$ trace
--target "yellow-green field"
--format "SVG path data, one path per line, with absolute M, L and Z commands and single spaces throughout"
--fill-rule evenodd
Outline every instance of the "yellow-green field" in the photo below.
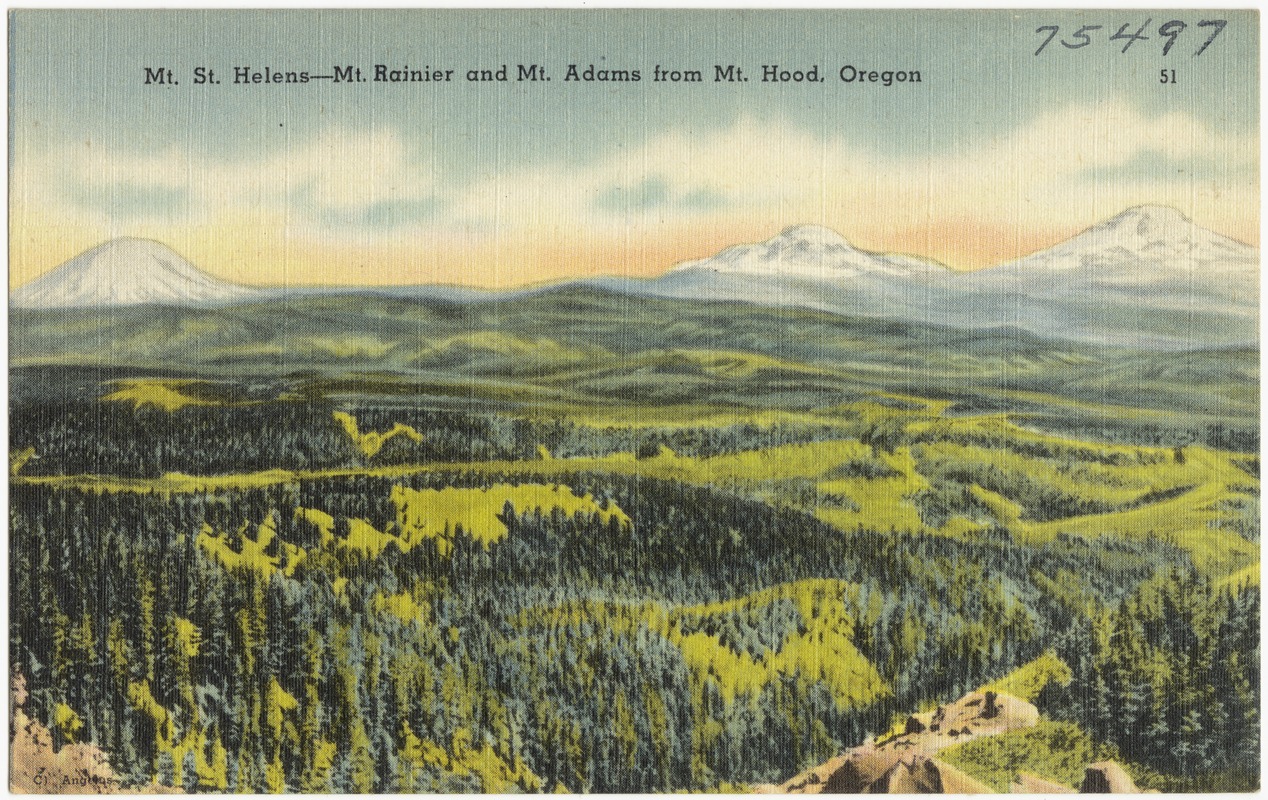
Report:
M 852 586 L 839 580 L 809 579 L 775 587 L 726 602 L 670 608 L 652 602 L 635 606 L 583 601 L 547 608 L 535 608 L 521 613 L 516 623 L 525 628 L 540 626 L 569 627 L 596 619 L 615 632 L 628 633 L 636 620 L 668 639 L 681 650 L 693 677 L 695 701 L 699 702 L 700 687 L 706 682 L 715 685 L 725 701 L 752 700 L 775 676 L 797 677 L 807 682 L 821 682 L 830 687 L 839 707 L 860 707 L 891 693 L 874 666 L 854 646 L 854 621 L 845 609 L 845 600 Z M 800 630 L 789 633 L 778 646 L 757 655 L 738 651 L 722 642 L 718 635 L 690 629 L 686 624 L 766 605 L 779 600 L 792 600 L 801 619 Z
M 425 541 L 434 543 L 440 556 L 449 556 L 456 536 L 464 535 L 486 547 L 504 538 L 509 530 L 500 517 L 508 502 L 519 513 L 540 512 L 548 516 L 557 511 L 568 517 L 578 514 L 596 515 L 605 523 L 612 521 L 629 528 L 631 519 L 615 504 L 600 505 L 590 495 L 576 496 L 568 486 L 528 484 L 514 485 L 498 484 L 485 489 L 452 488 L 419 490 L 396 486 L 391 489 L 391 500 L 397 511 L 395 520 L 382 532 L 363 519 L 348 519 L 348 529 L 341 538 L 335 531 L 335 518 L 319 509 L 300 508 L 295 516 L 317 529 L 322 548 L 336 547 L 374 558 L 392 543 L 405 553 Z M 197 539 L 199 546 L 229 570 L 244 568 L 255 570 L 267 579 L 279 570 L 289 576 L 306 555 L 305 549 L 276 539 L 276 512 L 272 512 L 250 532 L 251 525 L 232 533 L 215 531 L 205 524 Z
M 172 412 L 188 406 L 207 405 L 219 405 L 220 403 L 188 395 L 180 391 L 184 388 L 204 383 L 202 381 L 169 379 L 135 378 L 115 381 L 115 390 L 101 397 L 103 402 L 120 402 L 132 404 L 134 408 L 151 407 L 168 412 Z
M 1184 550 L 1207 575 L 1240 583 L 1257 579 L 1258 545 L 1236 533 L 1238 524 L 1250 524 L 1245 510 L 1258 496 L 1259 479 L 1242 466 L 1251 456 L 1194 445 L 1178 448 L 1095 443 L 1026 429 L 1004 414 L 949 416 L 947 402 L 902 395 L 880 394 L 812 414 L 721 415 L 715 423 L 783 424 L 834 419 L 840 431 L 858 435 L 705 457 L 682 456 L 664 447 L 654 456 L 639 458 L 627 451 L 592 457 L 556 458 L 541 447 L 538 459 L 392 465 L 303 471 L 272 470 L 216 476 L 192 476 L 172 472 L 154 480 L 87 475 L 15 476 L 13 480 L 107 491 L 209 492 L 359 475 L 393 478 L 443 469 L 508 476 L 523 474 L 562 476 L 582 472 L 634 475 L 718 489 L 805 511 L 848 534 L 860 529 L 964 537 L 997 528 L 1024 544 L 1040 545 L 1061 534 L 1159 539 Z M 501 485 L 487 492 L 448 489 L 429 497 L 405 489 L 394 501 L 405 511 L 397 523 L 403 537 L 444 538 L 444 525 L 459 526 L 482 542 L 494 541 L 506 532 L 496 516 L 508 499 L 519 509 L 536 505 L 607 514 L 585 498 L 528 496 L 543 490 Z M 361 431 L 354 415 L 337 411 L 334 416 L 363 455 L 370 460 L 395 436 L 421 442 L 427 433 L 397 422 L 385 432 Z M 157 404 L 170 410 L 198 400 L 179 394 L 180 382 L 134 380 L 106 399 Z M 925 520 L 920 504 L 938 490 L 964 493 L 955 501 L 963 507 L 936 525 Z M 369 553 L 383 547 L 380 537 L 399 535 L 358 530 L 352 540 Z M 14 453 L 10 460 L 18 469 L 37 453 Z M 749 369 L 752 363 L 719 357 L 731 369 Z M 595 417 L 585 423 L 613 427 L 616 419 Z M 626 418 L 623 423 L 635 430 L 652 421 Z M 1060 508 L 1044 508 L 1044 497 L 1055 498 Z
M 400 423 L 394 424 L 392 428 L 382 433 L 369 431 L 364 433 L 359 430 L 358 423 L 354 416 L 346 412 L 337 411 L 333 413 L 334 419 L 341 424 L 345 431 L 363 454 L 368 458 L 374 457 L 388 441 L 397 436 L 402 436 L 418 443 L 423 440 L 423 436 L 410 426 Z

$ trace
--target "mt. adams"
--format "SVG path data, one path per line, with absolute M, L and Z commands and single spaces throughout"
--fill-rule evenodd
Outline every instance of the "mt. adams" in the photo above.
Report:
M 1116 273 L 1125 280 L 1133 276 L 1144 282 L 1176 274 L 1233 278 L 1256 275 L 1260 256 L 1256 249 L 1201 227 L 1174 209 L 1157 206 L 1141 206 L 1132 208 L 1057 245 L 995 269 L 1002 270 L 1063 272 L 1097 271 L 1103 274 Z

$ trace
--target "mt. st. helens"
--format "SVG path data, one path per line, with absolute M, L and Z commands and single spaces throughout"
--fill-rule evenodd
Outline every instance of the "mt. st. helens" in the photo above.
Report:
M 200 270 L 165 244 L 151 240 L 135 238 L 118 238 L 79 254 L 50 272 L 14 291 L 11 296 L 11 304 L 20 308 L 67 308 L 153 304 L 176 305 L 198 305 L 247 301 L 258 297 L 256 290 L 219 280 Z

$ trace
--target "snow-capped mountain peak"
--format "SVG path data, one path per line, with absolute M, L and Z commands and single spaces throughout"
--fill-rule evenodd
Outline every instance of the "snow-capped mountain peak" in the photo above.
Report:
M 1145 239 L 1165 238 L 1180 233 L 1187 235 L 1191 232 L 1182 229 L 1195 224 L 1189 218 L 1174 208 L 1156 205 L 1142 205 L 1126 209 L 1108 220 L 1092 227 L 1092 231 L 1111 231 L 1120 236 L 1135 236 Z
M 787 228 L 777 236 L 763 242 L 732 246 L 711 257 L 681 264 L 673 272 L 708 271 L 719 273 L 825 280 L 836 280 L 872 274 L 906 275 L 940 269 L 935 263 L 900 255 L 868 252 L 856 248 L 835 230 L 819 225 L 803 224 Z
M 837 232 L 824 226 L 812 224 L 801 224 L 787 228 L 768 242 L 783 247 L 819 247 L 826 248 L 843 247 L 849 249 L 853 249 L 847 240 Z
M 1025 272 L 1095 271 L 1105 275 L 1127 271 L 1142 277 L 1194 272 L 1224 274 L 1257 271 L 1259 251 L 1247 245 L 1204 228 L 1173 208 L 1148 205 L 1130 208 L 1054 246 L 1005 265 L 1003 269 Z
M 663 297 L 733 300 L 763 305 L 818 309 L 840 314 L 938 324 L 959 328 L 1009 327 L 1070 340 L 1172 349 L 1239 344 L 1256 341 L 1259 250 L 1200 226 L 1175 209 L 1159 206 L 1132 207 L 1051 247 L 1002 265 L 964 274 L 914 257 L 860 251 L 833 230 L 814 225 L 796 226 L 767 241 L 730 247 L 712 257 L 683 264 L 654 280 L 621 284 L 619 290 Z
M 36 308 L 63 308 L 136 305 L 145 304 L 201 305 L 250 299 L 257 294 L 256 290 L 219 280 L 200 270 L 169 247 L 156 241 L 136 238 L 120 238 L 109 241 L 80 254 L 12 293 L 11 302 L 15 307 Z

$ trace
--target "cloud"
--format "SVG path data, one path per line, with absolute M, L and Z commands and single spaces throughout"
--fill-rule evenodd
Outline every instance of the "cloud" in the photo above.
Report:
M 1087 180 L 1125 183 L 1152 182 L 1164 177 L 1179 180 L 1218 180 L 1223 175 L 1241 178 L 1253 178 L 1256 169 L 1254 164 L 1219 160 L 1212 157 L 1173 158 L 1164 153 L 1153 151 L 1141 151 L 1128 160 L 1116 165 L 1097 165 L 1087 168 L 1079 177 Z
M 336 252 L 348 264 L 322 264 L 323 274 L 382 269 L 381 281 L 394 280 L 379 263 L 428 264 L 451 280 L 521 282 L 598 271 L 649 274 L 681 260 L 709 255 L 718 245 L 766 238 L 788 225 L 808 222 L 833 226 L 861 247 L 914 253 L 965 267 L 982 266 L 1036 250 L 1134 204 L 1172 204 L 1200 223 L 1249 241 L 1257 239 L 1258 144 L 1253 134 L 1228 133 L 1186 112 L 1147 116 L 1126 101 L 1052 109 L 999 136 L 961 144 L 943 141 L 932 131 L 933 155 L 898 157 L 868 150 L 831 131 L 814 131 L 784 122 L 743 118 L 722 130 L 670 129 L 651 135 L 643 143 L 579 164 L 560 156 L 508 167 L 490 162 L 470 181 L 448 177 L 429 137 L 389 129 L 332 128 L 285 151 L 217 159 L 175 147 L 149 154 L 107 148 L 96 142 L 50 148 L 32 140 L 18 143 L 13 171 L 13 227 L 21 239 L 23 226 L 47 225 L 49 231 L 82 230 L 100 238 L 116 235 L 188 236 L 196 228 L 211 250 L 219 231 L 232 228 L 236 254 Z
M 947 145 L 930 157 L 897 158 L 861 148 L 832 133 L 823 135 L 788 124 L 743 118 L 729 129 L 701 134 L 678 130 L 651 137 L 644 145 L 577 168 L 557 162 L 486 177 L 455 196 L 450 212 L 466 228 L 508 238 L 515 227 L 634 236 L 677 235 L 722 219 L 748 226 L 754 239 L 771 235 L 784 225 L 810 221 L 831 225 L 862 245 L 879 249 L 903 249 L 969 266 L 1032 249 L 1134 205 L 1149 202 L 1171 204 L 1213 226 L 1253 216 L 1257 203 L 1258 146 L 1254 136 L 1222 133 L 1206 121 L 1181 112 L 1149 117 L 1127 103 L 1109 103 L 1094 107 L 1071 105 L 1036 117 L 1001 136 L 958 147 Z M 1010 240 L 974 243 L 969 235 L 946 237 L 952 225 Z
M 289 151 L 252 158 L 229 160 L 197 155 L 175 146 L 158 153 L 135 153 L 88 142 L 53 149 L 17 160 L 14 171 L 22 202 L 64 211 L 89 220 L 137 221 L 141 220 L 200 223 L 253 208 L 266 215 L 281 213 L 300 227 L 330 225 L 332 221 L 369 226 L 431 214 L 435 205 L 433 171 L 401 135 L 389 130 L 370 132 L 347 129 L 331 129 Z
M 624 215 L 636 210 L 664 209 L 687 213 L 700 213 L 718 210 L 727 207 L 729 203 L 727 196 L 715 189 L 704 187 L 674 187 L 662 174 L 645 178 L 632 186 L 614 185 L 600 192 L 594 202 L 594 207 L 607 213 Z
M 1175 111 L 1159 116 L 1145 116 L 1127 102 L 1113 101 L 1093 106 L 1072 103 L 1039 116 L 981 148 L 977 155 L 980 160 L 994 162 L 1044 163 L 1054 170 L 1070 171 L 1090 166 L 1118 166 L 1131 160 L 1143 152 L 1158 153 L 1171 160 L 1205 157 L 1245 160 L 1258 152 L 1254 136 L 1225 135 L 1215 131 L 1207 120 L 1184 112 Z
M 851 173 L 860 174 L 868 159 L 852 153 L 840 142 L 825 149 L 825 142 L 809 132 L 789 126 L 762 124 L 745 118 L 729 129 L 701 135 L 671 130 L 651 138 L 642 145 L 578 167 L 561 160 L 483 177 L 458 193 L 452 208 L 455 218 L 477 230 L 520 223 L 535 225 L 578 225 L 593 230 L 659 226 L 696 220 L 702 212 L 751 212 L 807 199 L 807 181 L 838 180 Z

